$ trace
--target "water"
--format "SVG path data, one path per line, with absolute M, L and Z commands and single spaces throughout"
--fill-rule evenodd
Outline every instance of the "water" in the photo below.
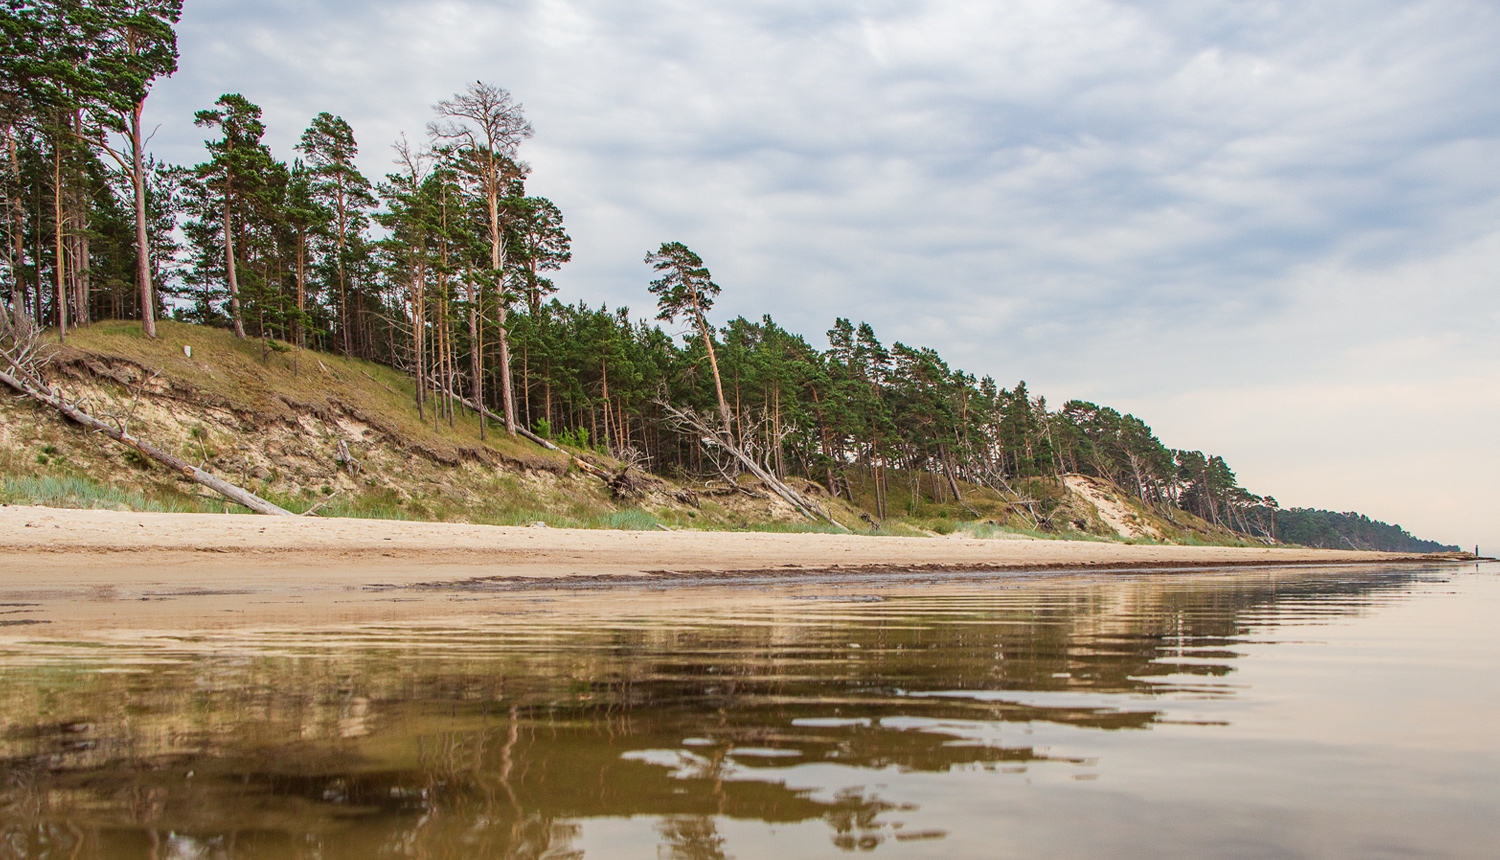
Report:
M 1500 837 L 1500 566 L 1470 567 L 943 581 L 885 589 L 826 581 L 779 590 L 692 589 L 643 595 L 517 593 L 505 613 L 474 621 L 296 630 L 114 636 L 69 643 L 13 633 L 0 647 L 0 858 L 796 858 L 868 853 L 888 857 L 1495 857 Z

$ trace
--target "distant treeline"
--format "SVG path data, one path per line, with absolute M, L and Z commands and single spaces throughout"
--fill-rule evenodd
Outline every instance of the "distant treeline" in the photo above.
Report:
M 558 206 L 525 190 L 530 169 L 518 152 L 533 130 L 509 92 L 478 81 L 438 105 L 421 141 L 395 143 L 392 172 L 376 183 L 359 171 L 354 129 L 329 112 L 312 117 L 289 161 L 270 152 L 259 107 L 240 94 L 226 94 L 193 116 L 211 134 L 201 164 L 165 165 L 146 152 L 141 115 L 153 80 L 175 71 L 178 0 L 49 2 L 4 1 L 0 16 L 0 146 L 3 152 L 3 250 L 0 291 L 9 313 L 60 332 L 103 318 L 139 318 L 150 337 L 159 315 L 228 329 L 280 351 L 292 343 L 381 362 L 408 371 L 417 381 L 416 405 L 426 420 L 451 422 L 462 397 L 486 404 L 507 426 L 602 449 L 666 476 L 732 478 L 741 468 L 714 436 L 741 448 L 777 477 L 804 476 L 847 498 L 853 473 L 875 488 L 875 515 L 900 516 L 886 504 L 891 478 L 907 482 L 904 498 L 962 502 L 963 485 L 987 486 L 1015 500 L 1031 497 L 1025 484 L 1080 472 L 1113 481 L 1170 518 L 1179 509 L 1247 535 L 1270 538 L 1275 500 L 1248 492 L 1222 457 L 1164 446 L 1144 421 L 1101 405 L 1072 400 L 1057 410 L 1021 383 L 1009 388 L 949 366 L 933 349 L 881 342 L 869 325 L 836 319 L 823 350 L 765 317 L 713 325 L 708 318 L 720 289 L 697 254 L 673 241 L 648 254 L 641 282 L 657 299 L 656 320 L 686 324 L 681 338 L 622 309 L 561 302 L 550 275 L 571 259 L 571 242 Z M 1301 513 L 1279 512 L 1275 529 L 1282 540 L 1372 545 L 1374 532 L 1304 528 Z
M 1318 509 L 1293 508 L 1275 512 L 1275 532 L 1280 540 L 1312 547 L 1335 549 L 1350 549 L 1398 552 L 1428 552 L 1459 551 L 1459 547 L 1416 538 L 1400 526 L 1376 520 L 1355 512 L 1341 513 Z M 1263 509 L 1253 513 L 1258 522 L 1269 522 L 1270 511 Z

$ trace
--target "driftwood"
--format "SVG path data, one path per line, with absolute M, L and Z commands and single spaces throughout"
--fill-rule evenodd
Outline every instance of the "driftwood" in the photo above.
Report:
M 0 381 L 32 399 L 55 409 L 74 422 L 135 450 L 142 456 L 159 463 L 234 502 L 261 514 L 285 516 L 295 516 L 295 514 L 271 503 L 242 488 L 227 482 L 118 428 L 113 427 L 37 383 L 32 382 L 8 372 L 0 372 Z M 20 372 L 13 364 L 10 370 Z
M 300 515 L 305 517 L 310 516 L 315 516 L 317 511 L 334 500 L 338 496 L 342 493 L 342 490 L 337 490 L 328 496 L 310 507 Z
M 615 497 L 619 499 L 639 499 L 644 497 L 648 491 L 661 486 L 662 482 L 641 467 L 647 461 L 640 451 L 632 447 L 628 447 L 616 452 L 617 459 L 622 463 L 621 467 L 610 476 L 607 483 Z
M 737 460 L 754 476 L 806 518 L 813 520 L 823 520 L 844 531 L 849 530 L 812 501 L 806 498 L 766 470 L 747 453 L 723 434 L 689 411 L 675 407 L 664 399 L 657 399 L 656 404 L 665 410 L 674 420 L 698 433 L 700 437 L 722 448 Z

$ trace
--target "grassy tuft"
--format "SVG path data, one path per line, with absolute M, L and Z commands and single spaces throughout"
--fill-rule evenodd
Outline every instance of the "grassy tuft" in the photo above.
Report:
M 658 518 L 645 511 L 635 508 L 629 508 L 605 515 L 596 519 L 590 523 L 590 527 L 595 528 L 615 529 L 641 531 L 654 529 L 661 522 Z
M 104 485 L 86 477 L 70 476 L 6 477 L 0 496 L 7 504 L 39 505 L 64 508 L 173 512 L 200 512 L 206 509 L 202 505 L 187 501 L 181 503 L 149 498 L 141 493 Z

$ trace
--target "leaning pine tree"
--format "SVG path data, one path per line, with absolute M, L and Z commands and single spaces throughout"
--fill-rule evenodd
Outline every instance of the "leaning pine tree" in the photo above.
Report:
M 735 441 L 732 415 L 725 396 L 712 333 L 705 315 L 722 289 L 712 281 L 710 273 L 699 256 L 680 242 L 666 242 L 655 252 L 647 254 L 645 260 L 662 276 L 650 283 L 649 289 L 658 299 L 658 319 L 669 322 L 684 314 L 689 317 L 703 339 L 714 380 L 722 432 L 717 444 L 764 484 L 799 512 L 811 519 L 824 519 L 838 528 L 844 528 L 825 511 L 764 468 Z M 718 435 L 712 428 L 705 426 L 691 411 L 677 408 L 663 399 L 659 403 L 674 419 L 706 438 Z
M 664 242 L 656 252 L 648 253 L 645 259 L 662 276 L 650 283 L 649 291 L 658 297 L 658 320 L 674 322 L 678 316 L 687 315 L 703 339 L 714 380 L 720 416 L 726 438 L 732 438 L 732 418 L 724 392 L 712 335 L 705 315 L 722 289 L 714 283 L 701 257 L 680 242 Z

